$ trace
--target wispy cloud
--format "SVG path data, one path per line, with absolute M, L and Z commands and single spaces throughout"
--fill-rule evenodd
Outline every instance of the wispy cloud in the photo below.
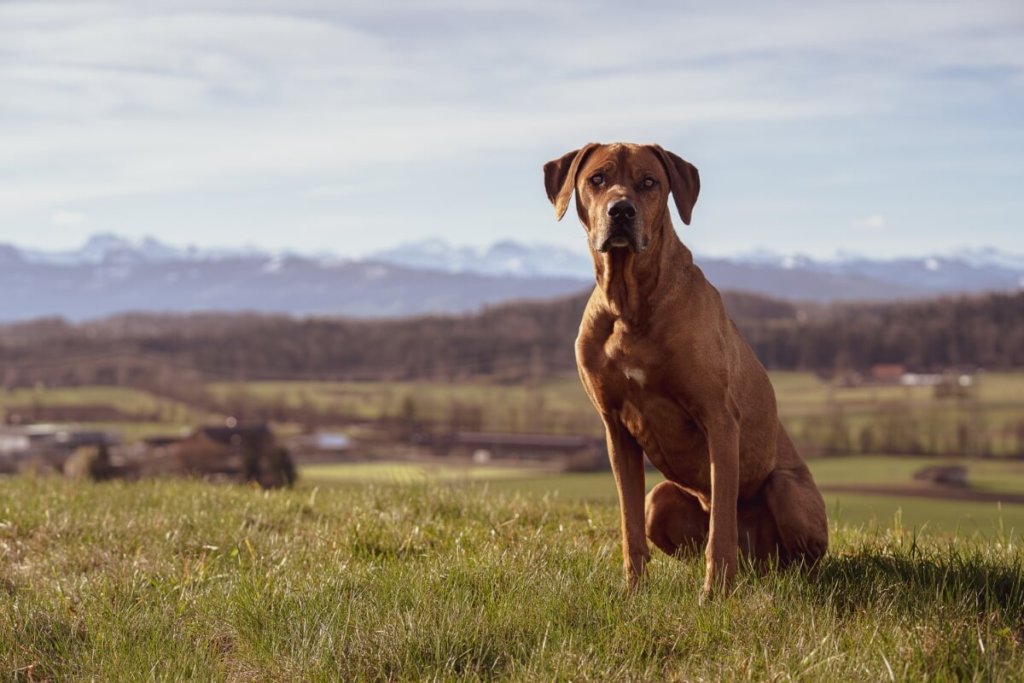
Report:
M 886 227 L 886 221 L 882 215 L 878 214 L 872 214 L 865 217 L 855 219 L 850 222 L 850 227 L 859 231 L 870 232 L 874 232 L 882 230 Z
M 991 85 L 979 85 L 975 97 L 1004 97 L 1022 84 L 1024 21 L 1017 2 L 935 3 L 922 0 L 841 5 L 790 1 L 773 3 L 645 5 L 624 9 L 621 3 L 449 0 L 439 3 L 295 0 L 230 1 L 165 0 L 148 3 L 11 2 L 0 4 L 0 177 L 0 227 L 35 211 L 50 214 L 67 204 L 195 191 L 214 203 L 210 193 L 278 180 L 307 188 L 307 196 L 345 198 L 334 177 L 410 173 L 425 177 L 437 163 L 467 166 L 529 153 L 539 160 L 589 139 L 653 138 L 666 143 L 714 132 L 717 150 L 725 150 L 738 132 L 776 157 L 811 158 L 842 132 L 869 139 L 862 122 L 901 116 L 924 98 L 934 111 L 952 111 L 944 126 L 963 128 L 955 118 L 965 84 L 950 89 L 941 84 L 951 70 L 997 70 L 1002 96 Z M 814 140 L 799 133 L 825 122 L 836 126 Z M 519 169 L 502 169 L 504 183 Z M 387 215 L 388 207 L 361 206 Z M 786 125 L 786 139 L 772 139 Z
M 54 211 L 51 217 L 51 221 L 55 226 L 62 227 L 78 226 L 86 223 L 86 216 L 81 213 L 64 210 Z

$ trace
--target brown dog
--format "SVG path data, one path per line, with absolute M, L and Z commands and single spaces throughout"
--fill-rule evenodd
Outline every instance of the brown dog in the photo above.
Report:
M 696 167 L 656 145 L 590 144 L 544 165 L 546 191 L 560 220 L 575 190 L 577 213 L 586 229 L 598 283 L 586 307 L 575 349 L 582 384 L 605 423 L 609 455 L 619 494 L 624 561 L 628 584 L 635 587 L 650 556 L 645 536 L 669 555 L 706 548 L 705 596 L 732 583 L 739 548 L 753 559 L 812 565 L 826 552 L 828 531 L 824 504 L 810 473 L 778 419 L 775 395 L 766 372 L 725 311 L 718 291 L 709 284 L 672 228 L 667 201 L 670 190 L 683 222 L 688 225 L 700 186 Z M 644 452 L 666 478 L 644 498 Z

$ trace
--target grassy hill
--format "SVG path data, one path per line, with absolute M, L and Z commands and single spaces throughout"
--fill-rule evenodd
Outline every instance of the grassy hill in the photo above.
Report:
M 795 572 L 759 576 L 744 571 L 732 596 L 699 607 L 700 562 L 655 557 L 647 584 L 636 595 L 623 592 L 614 503 L 504 492 L 473 484 L 363 485 L 273 492 L 189 482 L 83 484 L 51 479 L 14 478 L 0 481 L 0 674 L 3 680 L 662 680 L 923 680 L 1017 679 L 1024 668 L 1024 556 L 1019 535 L 913 535 L 853 525 L 834 527 L 832 551 L 811 580 Z

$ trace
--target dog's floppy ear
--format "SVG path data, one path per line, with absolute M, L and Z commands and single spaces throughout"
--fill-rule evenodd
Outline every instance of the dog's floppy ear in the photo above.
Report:
M 574 191 L 577 172 L 584 159 L 598 143 L 589 143 L 580 149 L 569 152 L 557 159 L 550 161 L 544 165 L 544 177 L 545 187 L 548 198 L 554 206 L 557 220 L 562 220 Z
M 657 145 L 652 146 L 659 155 L 670 179 L 670 187 L 678 212 L 684 224 L 689 225 L 692 217 L 692 210 L 696 202 L 700 189 L 699 173 L 695 167 L 675 154 L 667 151 Z

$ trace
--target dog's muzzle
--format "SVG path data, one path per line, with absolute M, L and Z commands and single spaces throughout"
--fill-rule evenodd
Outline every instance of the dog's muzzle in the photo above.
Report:
M 605 232 L 597 250 L 603 253 L 614 249 L 627 248 L 637 251 L 638 249 L 636 236 L 633 229 L 620 226 L 613 225 Z
M 604 253 L 616 248 L 628 248 L 634 251 L 639 251 L 637 210 L 635 205 L 631 200 L 623 198 L 609 203 L 607 211 L 607 224 L 597 250 Z

